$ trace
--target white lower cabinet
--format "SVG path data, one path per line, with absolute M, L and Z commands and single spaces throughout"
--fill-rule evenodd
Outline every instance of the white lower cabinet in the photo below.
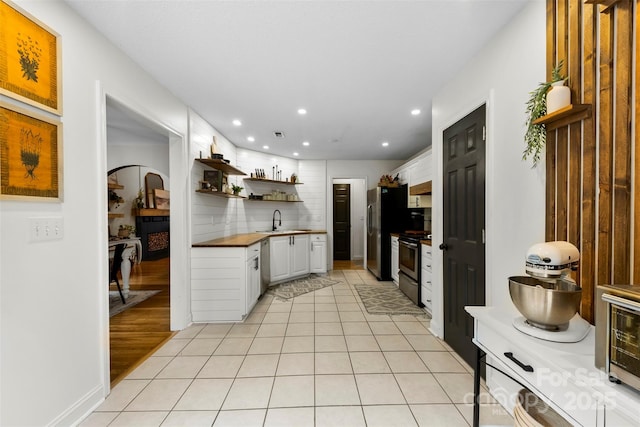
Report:
M 394 283 L 397 285 L 399 284 L 399 236 L 391 236 L 391 277 Z
M 310 269 L 310 273 L 327 273 L 327 239 L 326 234 L 312 234 L 310 237 L 310 250 L 309 255 Z
M 249 247 L 195 247 L 191 249 L 191 306 L 192 322 L 198 322 L 242 321 L 254 306 L 259 296 L 260 288 L 260 277 L 259 244 L 255 244 Z
M 260 263 L 260 243 L 250 246 L 247 250 L 246 273 L 247 282 L 246 301 L 245 315 L 246 314 L 250 313 L 257 301 L 260 295 L 260 280 L 261 276 Z
M 422 244 L 421 249 L 421 301 L 427 311 L 432 314 L 433 301 L 432 300 L 432 248 L 430 245 Z
M 270 267 L 271 279 L 270 283 L 273 284 L 308 274 L 310 271 L 309 252 L 310 244 L 310 238 L 308 234 L 298 234 L 296 235 L 290 235 L 270 237 Z

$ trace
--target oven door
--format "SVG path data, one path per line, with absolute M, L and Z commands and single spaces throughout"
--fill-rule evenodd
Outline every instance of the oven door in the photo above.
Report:
M 640 390 L 640 342 L 638 334 L 640 333 L 640 306 L 639 302 L 609 294 L 603 294 L 602 299 L 609 305 L 607 332 L 607 371 L 611 375 L 630 386 Z
M 419 280 L 420 261 L 419 245 L 420 244 L 408 241 L 400 239 L 399 242 L 399 265 L 400 271 L 404 273 L 415 281 Z

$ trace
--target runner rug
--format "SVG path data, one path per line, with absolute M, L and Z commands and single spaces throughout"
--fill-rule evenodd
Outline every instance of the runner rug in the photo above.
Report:
M 129 290 L 129 295 L 126 299 L 124 304 L 123 304 L 118 291 L 109 291 L 109 318 L 124 311 L 140 303 L 161 291 L 159 290 L 137 291 L 133 291 Z
M 282 299 L 289 299 L 310 292 L 343 282 L 339 280 L 332 279 L 327 277 L 314 274 L 308 275 L 308 277 L 297 279 L 270 287 L 269 292 Z
M 356 284 L 354 285 L 368 313 L 373 314 L 400 315 L 421 315 L 428 318 L 429 316 L 424 310 L 417 306 L 407 297 L 391 282 L 382 282 L 373 285 L 363 284 Z

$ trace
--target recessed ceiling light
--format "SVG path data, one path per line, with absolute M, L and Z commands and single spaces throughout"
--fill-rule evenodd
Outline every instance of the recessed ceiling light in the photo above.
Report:
M 413 109 L 411 112 L 411 114 L 415 116 L 420 114 L 421 112 L 421 110 L 419 109 Z
M 298 113 L 299 115 L 303 115 L 307 114 L 307 110 L 303 108 L 299 108 L 301 109 L 298 109 Z
M 252 136 L 248 136 L 250 137 L 247 137 L 247 140 L 250 142 L 254 142 L 255 140 L 256 139 Z
M 385 147 L 389 146 L 389 142 L 385 141 L 386 142 L 382 142 L 382 146 Z
M 262 148 L 266 150 L 270 148 L 269 147 L 268 145 L 264 145 Z
M 307 141 L 305 141 L 301 144 L 303 144 L 303 146 L 308 146 L 311 144 Z
M 299 156 L 299 153 L 298 152 L 294 152 L 293 155 L 295 156 Z
M 237 126 L 241 126 L 242 124 L 242 122 L 238 119 L 236 119 L 232 121 L 233 125 Z

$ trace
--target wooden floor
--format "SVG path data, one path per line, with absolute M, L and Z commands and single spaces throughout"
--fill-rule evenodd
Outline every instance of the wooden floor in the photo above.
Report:
M 364 269 L 362 260 L 333 260 L 333 266 L 334 270 L 360 270 Z
M 113 316 L 110 321 L 111 383 L 112 387 L 116 384 L 154 352 L 161 345 L 174 334 L 170 331 L 169 257 L 155 261 L 144 261 L 140 264 L 132 267 L 130 279 L 130 289 L 137 290 L 161 290 L 161 292 L 122 313 Z M 355 261 L 334 260 L 333 270 L 363 270 L 363 260 Z M 117 290 L 114 283 L 111 290 Z
M 123 378 L 150 355 L 154 350 L 172 336 L 170 329 L 170 276 L 169 257 L 154 261 L 144 261 L 140 264 L 132 267 L 130 279 L 130 290 L 160 290 L 161 292 L 133 307 L 110 318 L 111 385 L 113 386 Z M 118 290 L 113 283 L 113 290 Z

